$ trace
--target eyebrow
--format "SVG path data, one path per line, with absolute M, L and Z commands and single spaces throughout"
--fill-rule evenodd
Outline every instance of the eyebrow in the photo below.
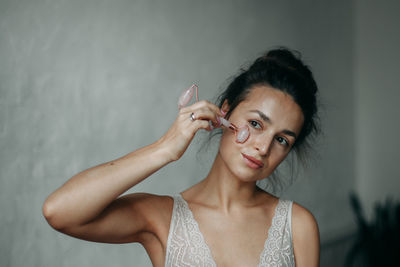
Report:
M 272 124 L 272 120 L 265 114 L 262 112 L 258 110 L 250 110 L 250 112 L 257 113 L 263 121 L 267 122 L 268 123 Z M 282 131 L 283 133 L 293 137 L 296 139 L 297 138 L 296 134 L 292 131 L 286 129 Z

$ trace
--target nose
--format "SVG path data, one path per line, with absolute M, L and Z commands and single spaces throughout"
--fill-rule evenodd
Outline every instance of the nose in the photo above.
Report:
M 257 136 L 255 139 L 255 149 L 259 152 L 260 156 L 268 156 L 270 153 L 272 147 L 273 139 L 274 141 L 274 136 L 268 133 Z

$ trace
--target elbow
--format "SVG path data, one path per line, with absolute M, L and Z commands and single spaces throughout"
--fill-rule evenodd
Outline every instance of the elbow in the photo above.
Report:
M 48 223 L 51 219 L 52 215 L 52 210 L 51 205 L 48 201 L 48 198 L 43 204 L 42 209 L 42 213 L 45 218 L 47 221 Z
M 55 205 L 47 198 L 42 207 L 42 213 L 48 224 L 53 228 L 58 231 L 61 231 L 65 226 L 62 225 L 62 221 L 59 218 L 61 217 L 56 214 L 57 209 L 53 206 Z

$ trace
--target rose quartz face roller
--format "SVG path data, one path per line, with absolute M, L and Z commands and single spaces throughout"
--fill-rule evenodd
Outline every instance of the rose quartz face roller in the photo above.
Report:
M 236 142 L 238 143 L 242 143 L 246 142 L 250 135 L 249 132 L 249 128 L 247 125 L 240 127 L 235 126 L 234 124 L 225 119 L 221 117 L 219 117 L 219 119 L 222 125 L 234 131 L 236 136 Z
M 246 142 L 250 135 L 249 131 L 249 127 L 246 125 L 239 127 L 235 126 L 235 125 L 224 118 L 222 117 L 217 117 L 220 123 L 219 127 L 220 126 L 224 126 L 229 129 L 230 129 L 235 132 L 236 140 L 234 140 L 238 143 L 242 143 Z M 192 86 L 184 90 L 179 98 L 178 103 L 178 108 L 180 109 L 187 105 L 190 101 L 192 98 L 194 94 L 195 91 L 196 93 L 196 102 L 198 102 L 199 101 L 198 96 L 198 86 L 194 84 Z

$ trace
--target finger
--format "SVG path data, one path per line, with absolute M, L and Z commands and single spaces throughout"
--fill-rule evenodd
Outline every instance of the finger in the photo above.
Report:
M 202 100 L 202 101 L 197 102 L 187 107 L 182 108 L 181 111 L 184 112 L 193 112 L 198 109 L 203 109 L 205 108 L 211 110 L 216 114 L 219 116 L 223 117 L 224 116 L 219 107 L 212 103 L 206 100 Z
M 213 104 L 209 103 L 207 104 L 203 103 L 198 109 L 196 106 L 192 106 L 189 108 L 185 110 L 183 110 L 183 113 L 188 112 L 197 114 L 196 118 L 198 118 L 212 120 L 212 121 L 215 127 L 216 126 L 220 125 L 219 117 L 224 117 L 224 115 L 218 107 Z
M 211 130 L 209 122 L 205 120 L 195 120 L 194 122 L 193 120 L 192 127 L 195 132 L 196 132 L 200 129 L 204 129 L 209 131 Z
M 214 127 L 218 127 L 219 126 L 219 122 L 218 115 L 213 112 L 212 110 L 206 109 L 199 109 L 195 111 L 189 114 L 188 116 L 190 117 L 192 116 L 191 114 L 193 113 L 194 118 L 197 120 L 203 120 L 210 121 Z
M 209 102 L 205 100 L 199 102 L 200 107 L 206 107 L 213 111 L 213 112 L 219 116 L 224 116 L 219 107 L 214 104 Z

